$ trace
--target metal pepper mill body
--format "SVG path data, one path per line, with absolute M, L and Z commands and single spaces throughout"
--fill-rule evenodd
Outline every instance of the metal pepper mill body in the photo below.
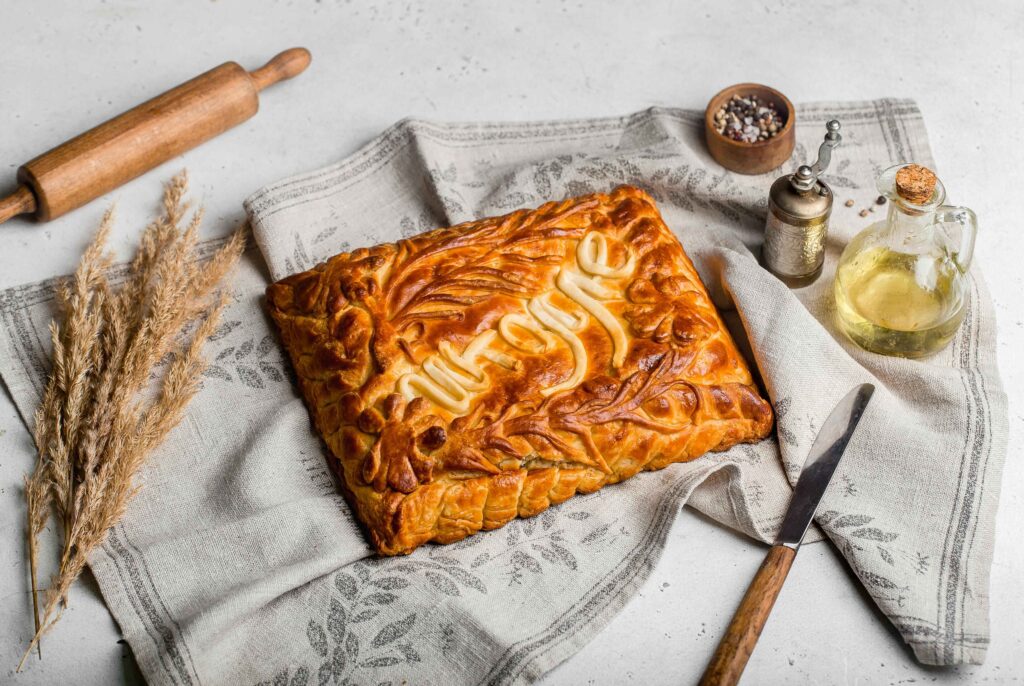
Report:
M 812 166 L 801 165 L 794 174 L 781 176 L 770 188 L 762 260 L 768 269 L 790 287 L 801 287 L 813 283 L 821 273 L 824 262 L 824 251 L 829 219 L 833 205 L 833 192 L 819 177 L 830 164 L 832 150 L 841 143 L 840 124 L 836 119 L 827 123 L 827 132 L 818 152 L 818 159 Z

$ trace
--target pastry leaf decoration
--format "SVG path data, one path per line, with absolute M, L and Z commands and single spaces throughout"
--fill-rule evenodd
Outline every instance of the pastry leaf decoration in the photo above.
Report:
M 500 293 L 525 299 L 545 289 L 554 270 L 562 262 L 565 242 L 579 239 L 586 230 L 586 222 L 570 220 L 596 207 L 597 201 L 575 204 L 566 201 L 523 222 L 523 211 L 480 224 L 470 231 L 458 226 L 430 234 L 429 240 L 417 238 L 400 241 L 394 265 L 387 277 L 383 301 L 386 317 L 397 332 L 417 321 L 432 319 L 462 319 L 464 308 Z
M 407 403 L 403 397 L 397 394 L 393 394 L 385 399 L 382 414 L 373 408 L 367 408 L 359 415 L 358 424 L 360 429 L 370 433 L 379 433 L 379 437 L 364 459 L 361 476 L 364 482 L 372 485 L 376 491 L 381 492 L 387 487 L 405 493 L 411 493 L 421 484 L 431 481 L 435 460 L 430 454 L 445 443 L 447 436 L 438 418 L 428 412 L 426 400 L 419 398 Z
M 636 335 L 662 343 L 672 341 L 685 345 L 702 339 L 716 329 L 718 324 L 706 314 L 705 297 L 692 283 L 681 277 L 656 273 L 652 277 L 636 279 L 627 290 L 627 298 L 634 304 L 625 310 L 623 316 L 631 325 Z
M 640 369 L 621 381 L 606 376 L 589 379 L 578 387 L 547 399 L 536 410 L 514 415 L 524 409 L 510 405 L 495 422 L 485 422 L 477 429 L 467 428 L 482 423 L 477 413 L 456 419 L 452 424 L 452 433 L 458 437 L 448 448 L 469 452 L 476 452 L 475 459 L 482 460 L 486 452 L 492 456 L 489 462 L 499 462 L 507 457 L 526 460 L 529 456 L 516 450 L 510 438 L 519 437 L 542 442 L 563 456 L 564 460 L 599 469 L 607 474 L 612 472 L 592 437 L 592 428 L 613 422 L 627 422 L 658 432 L 680 431 L 690 425 L 692 415 L 699 401 L 699 394 L 693 385 L 680 379 L 681 369 L 691 357 L 671 348 L 646 369 Z M 582 443 L 581 450 L 574 437 Z

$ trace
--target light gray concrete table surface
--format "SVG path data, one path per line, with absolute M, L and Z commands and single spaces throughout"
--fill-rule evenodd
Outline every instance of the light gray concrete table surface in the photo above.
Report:
M 1010 399 L 1010 449 L 1004 474 L 991 587 L 992 644 L 985 665 L 936 670 L 918 665 L 827 542 L 803 549 L 748 669 L 745 684 L 1014 683 L 1024 680 L 1024 541 L 1020 536 L 1024 471 L 1018 446 L 1024 438 L 1024 249 L 1022 149 L 1024 145 L 1024 5 L 1016 0 L 984 2 L 667 2 L 366 2 L 329 0 L 105 2 L 0 0 L 0 192 L 13 189 L 15 167 L 53 145 L 227 59 L 253 69 L 278 50 L 300 44 L 313 51 L 313 66 L 300 79 L 264 93 L 260 113 L 246 124 L 65 217 L 44 226 L 18 219 L 0 227 L 0 289 L 70 272 L 108 203 L 118 201 L 119 221 L 112 240 L 123 256 L 154 209 L 161 181 L 185 166 L 190 170 L 195 198 L 207 207 L 206 235 L 224 235 L 243 219 L 242 199 L 265 183 L 339 160 L 402 116 L 451 120 L 524 120 L 619 115 L 654 105 L 701 108 L 720 87 L 743 80 L 773 84 L 798 102 L 913 96 L 923 109 L 937 165 L 952 201 L 973 207 L 982 222 L 977 253 L 996 303 L 1000 368 Z M 763 547 L 683 509 L 663 558 L 637 598 L 586 648 L 544 678 L 547 684 L 675 684 L 695 682 L 764 554 Z M 67 614 L 45 643 L 44 658 L 17 675 L 12 671 L 31 633 L 21 480 L 34 461 L 30 440 L 7 394 L 0 392 L 0 680 L 13 684 L 101 684 L 142 681 L 91 577 L 76 585 Z

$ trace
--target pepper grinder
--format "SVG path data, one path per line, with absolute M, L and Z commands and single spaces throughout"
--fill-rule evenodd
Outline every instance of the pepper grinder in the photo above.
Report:
M 794 174 L 779 177 L 770 188 L 762 256 L 764 265 L 781 280 L 793 289 L 812 284 L 821 273 L 824 261 L 824 244 L 833 203 L 833 192 L 819 177 L 830 165 L 832 150 L 841 143 L 840 121 L 832 120 L 826 124 L 827 132 L 818 152 L 818 159 L 812 166 L 801 165 Z

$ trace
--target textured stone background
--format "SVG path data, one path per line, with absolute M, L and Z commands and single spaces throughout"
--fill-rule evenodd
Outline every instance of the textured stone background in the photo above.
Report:
M 223 235 L 243 218 L 241 199 L 265 183 L 338 160 L 399 118 L 411 116 L 444 120 L 535 119 L 617 115 L 654 105 L 703 108 L 708 97 L 730 82 L 759 81 L 777 86 L 795 101 L 913 96 L 923 109 L 939 173 L 953 202 L 973 207 L 981 221 L 977 254 L 993 293 L 998 318 L 1000 365 L 1010 400 L 1010 450 L 1004 476 L 992 585 L 993 642 L 985 666 L 936 671 L 918 666 L 827 544 L 805 547 L 747 671 L 748 683 L 1016 683 L 1024 678 L 1024 598 L 1017 587 L 1024 574 L 1024 547 L 1017 530 L 1024 512 L 1018 444 L 1024 439 L 1024 328 L 1020 158 L 1024 142 L 1024 4 L 1010 0 L 969 7 L 966 3 L 732 2 L 709 3 L 531 2 L 372 3 L 301 0 L 281 2 L 18 2 L 0 0 L 3 52 L 0 61 L 0 192 L 12 188 L 16 166 L 66 138 L 225 60 L 236 60 L 251 70 L 286 46 L 305 45 L 314 53 L 313 66 L 300 79 L 264 93 L 261 113 L 232 132 L 144 176 L 106 198 L 44 227 L 17 220 L 0 227 L 0 288 L 69 272 L 110 199 L 118 200 L 120 220 L 113 241 L 125 249 L 152 212 L 161 182 L 183 166 L 191 170 L 195 198 L 207 206 L 206 235 Z M 763 548 L 686 510 L 672 532 L 668 550 L 644 590 L 593 643 L 545 679 L 550 684 L 683 684 L 696 680 L 764 552 Z M 75 590 L 68 615 L 43 645 L 46 659 L 16 677 L 12 670 L 31 631 L 22 535 L 21 474 L 31 466 L 30 440 L 6 394 L 0 391 L 0 536 L 0 681 L 21 684 L 138 682 L 138 672 L 90 578 Z

